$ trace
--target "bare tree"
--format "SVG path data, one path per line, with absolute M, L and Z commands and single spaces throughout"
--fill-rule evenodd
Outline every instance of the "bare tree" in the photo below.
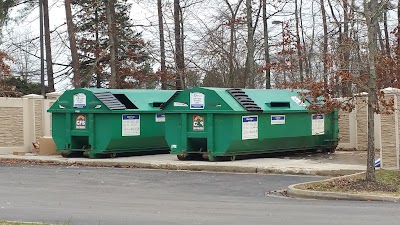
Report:
M 118 71 L 117 66 L 117 37 L 115 15 L 115 0 L 108 0 L 107 3 L 107 11 L 106 9 L 107 19 L 108 29 L 110 44 L 110 65 L 111 69 L 110 88 L 116 88 L 117 86 L 117 75 Z
M 177 90 L 181 90 L 185 88 L 184 81 L 184 72 L 185 68 L 184 59 L 183 44 L 182 46 L 183 41 L 182 26 L 182 19 L 180 5 L 180 1 L 178 0 L 174 0 L 174 23 L 175 45 L 175 60 L 177 73 L 176 80 L 176 88 Z
M 246 13 L 247 33 L 247 55 L 246 59 L 245 76 L 246 78 L 250 78 L 250 80 L 254 79 L 254 32 L 252 16 L 252 1 L 250 0 L 246 0 Z M 241 85 L 243 87 L 247 86 L 246 85 L 246 81 L 245 79 Z M 254 82 L 250 82 L 250 87 L 254 87 Z
M 165 90 L 166 88 L 167 90 L 166 79 L 166 63 L 165 46 L 164 27 L 163 13 L 162 4 L 162 0 L 157 0 L 158 16 L 159 32 L 160 40 L 160 54 L 161 60 L 160 58 L 161 68 L 161 89 Z
M 323 66 L 323 77 L 325 84 L 328 82 L 328 67 L 327 62 L 328 44 L 328 35 L 326 13 L 325 8 L 325 4 L 324 0 L 320 0 L 321 7 L 321 11 L 323 26 L 323 33 L 324 31 L 323 38 L 323 54 L 322 58 Z
M 368 52 L 369 50 L 368 61 L 369 72 L 368 81 L 368 153 L 367 162 L 366 181 L 375 181 L 376 179 L 375 175 L 374 156 L 375 147 L 374 136 L 374 119 L 375 109 L 377 106 L 377 82 L 376 59 L 378 54 L 377 49 L 376 35 L 377 31 L 377 21 L 384 11 L 387 3 L 387 1 L 381 1 L 379 4 L 377 0 L 363 0 L 364 11 L 364 15 L 366 19 L 366 23 L 368 30 Z
M 270 63 L 269 44 L 268 26 L 267 15 L 267 11 L 266 0 L 263 0 L 262 4 L 263 18 L 263 22 L 264 28 L 263 26 L 264 44 L 264 55 L 266 66 L 266 89 L 270 89 L 271 87 L 271 76 Z
M 389 37 L 388 26 L 387 19 L 388 21 L 387 14 L 387 10 L 385 10 L 384 15 L 384 26 L 385 42 L 385 48 L 387 56 L 391 57 L 390 56 L 390 42 Z
M 70 45 L 71 55 L 72 59 L 73 75 L 74 73 L 73 82 L 73 86 L 76 87 L 80 87 L 80 79 L 79 64 L 79 60 L 77 51 L 75 35 L 74 30 L 74 25 L 72 19 L 71 4 L 71 0 L 65 0 L 65 4 L 66 16 L 68 33 Z
M 48 85 L 49 91 L 53 91 L 55 90 L 54 85 L 53 68 L 52 55 L 51 45 L 50 34 L 49 15 L 49 11 L 48 0 L 43 0 L 43 13 L 44 25 L 44 29 L 46 56 L 46 65 L 47 73 Z
M 349 36 L 349 7 L 348 0 L 343 0 L 343 9 L 344 13 L 343 18 L 343 31 L 340 42 L 340 49 L 341 47 L 340 53 L 342 54 L 341 59 L 341 70 L 345 73 L 350 74 L 349 68 L 350 50 L 350 40 L 351 40 Z M 351 90 L 352 82 L 350 81 L 345 82 L 345 83 L 343 92 L 345 96 L 351 96 Z
M 302 50 L 300 42 L 299 22 L 299 15 L 298 4 L 298 0 L 295 0 L 295 12 L 296 30 L 296 39 L 298 62 L 299 70 L 300 82 L 302 82 L 304 81 L 303 72 L 303 63 L 302 54 Z
M 231 3 L 227 0 L 224 0 L 228 7 L 230 14 L 229 26 L 230 30 L 230 41 L 229 56 L 228 61 L 229 59 L 229 86 L 231 87 L 235 87 L 235 76 L 234 78 L 235 71 L 234 60 L 236 57 L 235 51 L 236 33 L 237 15 L 243 0 L 239 0 L 239 1 L 233 9 L 233 7 Z
M 400 54 L 400 0 L 398 0 L 397 18 L 398 19 L 397 26 L 397 48 L 399 49 L 397 49 L 399 56 Z

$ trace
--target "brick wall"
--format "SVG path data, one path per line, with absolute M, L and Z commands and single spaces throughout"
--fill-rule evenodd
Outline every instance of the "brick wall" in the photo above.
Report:
M 338 125 L 339 127 L 339 138 L 340 142 L 345 143 L 350 143 L 350 114 L 347 112 L 340 110 L 339 113 Z
M 400 103 L 399 99 L 400 95 L 389 94 L 385 95 L 386 102 L 394 98 L 395 106 L 395 112 L 390 114 L 384 113 L 381 114 L 381 130 L 382 148 L 380 154 L 382 161 L 382 168 L 388 169 L 393 168 L 399 168 L 399 144 L 400 146 L 399 139 L 399 114 L 398 110 L 400 107 Z
M 4 107 L 0 109 L 0 147 L 10 147 L 23 146 L 24 144 L 23 118 L 23 107 Z
M 43 100 L 34 100 L 34 108 L 35 126 L 35 134 L 36 140 L 40 140 L 38 139 L 43 136 Z
M 51 97 L 49 99 L 45 99 L 41 96 L 35 95 L 28 95 L 21 98 L 0 98 L 0 154 L 8 154 L 21 151 L 24 152 L 30 152 L 32 149 L 32 142 L 36 142 L 43 136 L 51 136 L 51 114 L 46 112 L 49 107 L 54 103 L 60 94 L 61 93 L 51 93 Z
M 368 122 L 367 124 L 368 118 L 368 114 L 367 103 L 366 105 L 367 98 L 365 97 L 357 97 L 356 100 L 356 109 L 357 117 L 356 115 L 357 127 L 356 131 L 357 133 L 357 150 L 363 150 L 363 151 L 367 150 L 368 132 Z

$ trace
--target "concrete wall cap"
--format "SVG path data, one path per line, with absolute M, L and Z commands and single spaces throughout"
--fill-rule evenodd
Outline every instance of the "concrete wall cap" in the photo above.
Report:
M 28 94 L 30 95 L 24 95 L 23 98 L 34 99 L 43 99 L 44 97 L 40 95 L 32 94 Z
M 50 98 L 56 98 L 60 97 L 63 93 L 64 92 L 49 92 L 51 93 L 47 93 L 46 96 Z
M 389 87 L 381 90 L 385 93 L 393 93 L 400 94 L 400 89 Z

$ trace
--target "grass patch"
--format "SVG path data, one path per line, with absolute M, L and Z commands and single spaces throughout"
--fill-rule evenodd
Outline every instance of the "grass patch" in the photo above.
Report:
M 0 221 L 0 225 L 57 225 L 55 224 L 40 223 L 38 222 L 24 222 L 8 221 Z M 69 223 L 63 223 L 63 225 L 72 225 Z
M 49 225 L 51 224 L 39 223 L 34 223 L 30 222 L 32 223 L 18 222 L 12 222 L 4 221 L 0 221 L 0 225 Z
M 365 174 L 358 174 L 356 175 L 338 178 L 326 181 L 316 182 L 296 186 L 296 188 L 307 190 L 319 191 L 332 192 L 340 192 L 358 194 L 372 194 L 390 196 L 396 197 L 400 197 L 400 171 L 382 170 L 376 170 L 376 182 L 369 182 L 365 181 Z

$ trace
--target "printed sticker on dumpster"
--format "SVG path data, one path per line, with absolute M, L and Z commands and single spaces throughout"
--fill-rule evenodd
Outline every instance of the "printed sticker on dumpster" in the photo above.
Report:
M 197 115 L 193 115 L 193 131 L 204 131 L 204 117 Z
M 86 119 L 85 115 L 78 115 L 76 118 L 76 129 L 86 129 Z
M 303 102 L 296 96 L 292 96 L 291 98 L 294 102 L 300 106 L 306 106 L 304 102 Z
M 204 109 L 205 102 L 205 98 L 203 93 L 196 92 L 194 93 L 191 92 L 190 95 L 190 109 Z
M 73 107 L 76 108 L 82 108 L 86 107 L 86 95 L 82 93 L 78 93 L 73 96 Z
M 285 115 L 271 115 L 271 125 L 285 124 Z
M 313 114 L 312 117 L 312 135 L 323 135 L 324 133 L 324 115 L 317 114 Z
M 140 134 L 140 115 L 136 114 L 123 114 L 122 117 L 122 136 L 139 136 Z
M 258 139 L 258 116 L 256 115 L 252 116 L 242 116 L 242 140 L 254 139 Z
M 155 122 L 165 122 L 165 114 L 156 114 L 155 117 Z
M 174 102 L 174 106 L 177 107 L 187 107 L 188 105 L 186 103 L 178 102 Z

